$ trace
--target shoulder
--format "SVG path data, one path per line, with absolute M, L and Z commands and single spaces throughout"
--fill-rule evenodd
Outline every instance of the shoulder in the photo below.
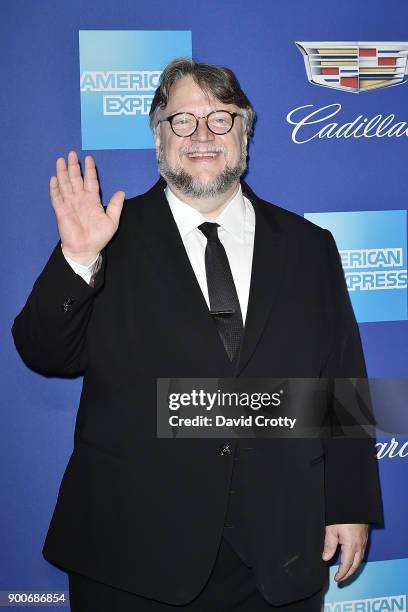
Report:
M 152 187 L 145 192 L 141 194 L 137 195 L 125 200 L 127 204 L 129 209 L 136 210 L 140 207 L 147 206 L 153 204 L 159 200 L 165 199 L 164 191 L 167 184 L 160 178 Z
M 147 191 L 139 195 L 124 200 L 125 201 L 121 218 L 121 225 L 127 224 L 147 222 L 154 222 L 159 210 L 166 208 L 167 201 L 164 193 L 165 183 L 161 178 Z
M 247 184 L 243 183 L 243 193 L 251 202 L 256 212 L 262 214 L 276 231 L 280 231 L 294 233 L 300 236 L 310 237 L 310 239 L 325 242 L 332 237 L 328 230 L 324 229 L 294 212 L 286 209 L 276 204 L 263 199 L 256 194 Z

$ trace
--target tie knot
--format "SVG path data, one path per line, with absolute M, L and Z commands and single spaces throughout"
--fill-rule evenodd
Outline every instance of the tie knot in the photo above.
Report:
M 217 241 L 219 240 L 218 233 L 217 228 L 218 230 L 219 224 L 217 223 L 209 222 L 205 222 L 201 224 L 198 228 L 206 237 L 208 241 Z

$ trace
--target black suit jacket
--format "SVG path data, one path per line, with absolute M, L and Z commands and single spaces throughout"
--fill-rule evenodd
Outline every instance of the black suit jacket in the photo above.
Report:
M 191 266 L 163 191 L 165 184 L 161 179 L 148 193 L 126 201 L 118 231 L 103 253 L 103 266 L 91 288 L 68 266 L 58 243 L 12 328 L 17 349 L 29 367 L 48 376 L 85 376 L 75 430 L 75 447 L 66 469 L 43 552 L 50 562 L 122 589 L 173 604 L 183 604 L 193 599 L 204 585 L 213 565 L 224 525 L 234 455 L 219 454 L 223 439 L 156 439 L 156 377 L 299 377 L 364 376 L 365 370 L 359 335 L 332 234 L 296 215 L 259 199 L 244 182 L 242 188 L 253 204 L 256 215 L 255 241 L 249 303 L 241 354 L 234 368 L 228 359 Z M 310 595 L 322 586 L 327 576 L 326 563 L 321 560 L 325 524 L 379 522 L 383 521 L 373 440 L 332 439 L 324 440 L 259 440 L 244 469 L 256 576 L 264 596 L 276 606 Z

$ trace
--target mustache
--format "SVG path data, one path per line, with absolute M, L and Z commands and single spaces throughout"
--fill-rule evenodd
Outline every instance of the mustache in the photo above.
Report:
M 227 149 L 222 145 L 208 145 L 204 147 L 191 146 L 187 146 L 183 147 L 179 150 L 179 155 L 184 155 L 198 153 L 226 153 Z

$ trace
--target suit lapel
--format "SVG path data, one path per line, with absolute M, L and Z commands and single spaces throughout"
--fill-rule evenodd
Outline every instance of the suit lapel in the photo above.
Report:
M 191 265 L 174 219 L 164 193 L 165 183 L 161 178 L 146 195 L 147 200 L 145 214 L 148 230 L 144 235 L 146 244 L 161 276 L 160 282 L 168 282 L 170 296 L 176 290 L 180 296 L 183 310 L 179 315 L 190 320 L 197 333 L 196 341 L 200 341 L 197 351 L 211 364 L 212 376 L 227 377 L 238 376 L 252 356 L 261 337 L 266 324 L 278 299 L 286 265 L 286 235 L 276 223 L 273 212 L 273 206 L 259 199 L 246 183 L 242 183 L 243 192 L 251 200 L 256 216 L 254 247 L 248 307 L 243 338 L 239 353 L 231 365 L 215 326 L 208 312 L 208 307 Z
M 208 364 L 210 369 L 214 373 L 206 375 L 223 377 L 231 376 L 233 369 L 216 328 L 209 314 L 208 307 L 190 262 L 175 221 L 164 193 L 165 183 L 161 178 L 146 195 L 145 217 L 148 229 L 144 234 L 146 246 L 149 250 L 152 258 L 156 263 L 161 283 L 167 283 L 168 289 L 167 296 L 177 295 L 182 305 L 180 316 L 185 320 L 189 321 L 194 328 L 195 337 L 191 340 L 200 362 Z
M 248 308 L 243 339 L 240 353 L 236 361 L 235 376 L 239 375 L 252 356 L 261 337 L 268 319 L 271 315 L 279 297 L 287 261 L 286 252 L 286 236 L 274 219 L 273 206 L 262 201 L 256 195 L 244 182 L 242 186 L 244 194 L 251 201 L 256 215 L 254 247 Z

